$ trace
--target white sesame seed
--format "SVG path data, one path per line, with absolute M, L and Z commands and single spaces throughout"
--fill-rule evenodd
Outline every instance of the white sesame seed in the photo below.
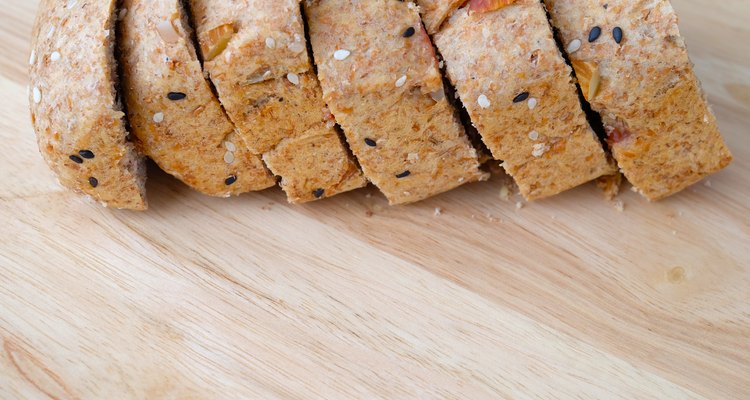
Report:
M 534 131 L 529 132 L 528 137 L 532 140 L 536 140 L 539 138 L 539 134 L 537 131 L 533 130 Z
M 30 55 L 29 61 L 29 65 L 33 65 L 36 61 L 36 53 L 33 49 Z
M 231 152 L 235 152 L 236 150 L 236 145 L 233 143 L 229 141 L 225 141 L 224 144 L 225 148 L 229 151 Z
M 479 106 L 484 109 L 489 108 L 491 104 L 489 100 L 486 95 L 482 94 L 478 97 L 477 103 L 478 101 Z
M 294 73 L 290 73 L 287 75 L 287 79 L 294 85 L 298 86 L 300 83 L 300 79 L 298 75 Z
M 52 53 L 51 52 L 50 59 L 53 62 L 59 61 L 61 57 L 60 53 L 56 51 Z
M 395 82 L 395 86 L 399 88 L 405 85 L 407 78 L 407 76 L 405 75 L 401 77 Z
M 71 9 L 72 8 L 77 4 L 77 0 L 70 0 L 67 5 L 67 9 Z
M 235 158 L 233 152 L 229 151 L 227 151 L 224 155 L 224 161 L 228 164 L 229 164 L 233 163 Z
M 579 39 L 574 39 L 574 40 L 570 42 L 566 49 L 569 54 L 570 54 L 574 53 L 580 49 L 582 45 L 582 41 Z
M 153 121 L 158 124 L 159 123 L 163 122 L 164 118 L 164 114 L 162 112 L 158 112 L 153 115 Z
M 301 41 L 297 41 L 290 43 L 288 46 L 289 50 L 296 54 L 304 51 L 306 47 L 305 46 Z
M 40 89 L 38 87 L 34 87 L 33 90 L 33 100 L 35 104 L 39 104 L 41 102 L 42 96 Z
M 533 98 L 529 98 L 527 104 L 529 109 L 532 110 L 538 105 L 538 99 L 531 97 Z
M 542 156 L 548 149 L 548 148 L 545 143 L 538 143 L 533 145 L 532 156 L 537 157 L 537 158 Z
M 335 60 L 342 61 L 344 60 L 350 56 L 351 52 L 347 50 L 339 49 L 341 50 L 336 50 L 333 55 Z
M 269 37 L 268 36 L 265 40 L 265 44 L 267 48 L 271 48 L 271 49 L 275 48 L 276 44 L 275 40 L 273 38 Z
M 52 26 L 48 32 L 47 37 L 47 38 L 51 38 L 55 31 L 55 26 Z
M 419 154 L 417 153 L 409 153 L 407 156 L 407 160 L 412 162 L 415 161 L 419 160 Z

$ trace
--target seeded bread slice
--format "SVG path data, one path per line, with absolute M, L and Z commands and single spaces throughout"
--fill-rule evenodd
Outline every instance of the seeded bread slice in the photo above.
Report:
M 565 62 L 556 44 L 543 7 L 539 0 L 519 0 L 513 4 L 494 9 L 483 10 L 467 7 L 456 10 L 433 38 L 445 61 L 448 76 L 455 86 L 475 126 L 495 158 L 503 161 L 503 167 L 515 180 L 523 196 L 530 201 L 554 195 L 614 171 L 608 161 L 601 143 L 589 125 L 580 103 L 569 66 Z
M 129 142 L 116 92 L 116 62 L 113 57 L 115 0 L 80 0 L 76 2 L 53 0 L 43 0 L 40 4 L 32 35 L 32 49 L 29 72 L 31 81 L 30 100 L 31 115 L 41 154 L 54 172 L 63 186 L 85 194 L 108 207 L 142 210 L 147 208 L 145 189 L 146 172 L 143 157 L 137 153 L 134 146 Z
M 565 45 L 584 94 L 594 110 L 601 113 L 612 151 L 622 171 L 635 188 L 650 200 L 658 200 L 675 193 L 728 165 L 732 157 L 718 130 L 715 117 L 705 100 L 705 96 L 693 71 L 684 42 L 680 35 L 675 12 L 668 0 L 545 0 L 554 26 L 559 30 L 560 39 Z
M 351 149 L 357 157 L 365 174 L 386 196 L 392 204 L 415 202 L 456 187 L 464 183 L 485 179 L 487 175 L 480 171 L 476 152 L 469 142 L 453 108 L 445 98 L 442 81 L 433 47 L 421 23 L 417 8 L 413 3 L 388 0 L 312 0 L 304 2 L 309 24 L 310 35 L 324 97 L 344 131 Z
M 179 0 L 123 0 L 123 6 L 126 11 L 121 22 L 121 57 L 123 65 L 123 85 L 128 114 L 133 132 L 139 140 L 139 147 L 163 169 L 202 193 L 224 197 L 267 188 L 275 184 L 275 180 L 267 170 L 259 156 L 244 145 L 211 89 L 204 76 L 192 42 L 187 16 Z
M 335 123 L 323 100 L 320 87 L 309 60 L 299 0 L 242 0 L 231 2 L 223 0 L 191 0 L 192 10 L 205 63 L 205 68 L 216 87 L 222 102 L 232 120 L 236 123 L 245 142 L 255 153 L 261 154 L 272 172 L 281 177 L 281 184 L 291 203 L 299 203 L 327 197 L 364 186 L 366 181 L 335 129 Z

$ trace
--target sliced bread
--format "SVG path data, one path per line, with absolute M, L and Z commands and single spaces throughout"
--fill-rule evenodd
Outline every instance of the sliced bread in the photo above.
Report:
M 566 48 L 584 95 L 593 109 L 601 114 L 612 152 L 622 172 L 638 191 L 651 200 L 658 200 L 675 193 L 728 165 L 732 157 L 719 132 L 714 114 L 706 103 L 705 96 L 695 75 L 679 30 L 677 17 L 669 0 L 630 1 L 626 0 L 545 0 L 554 26 L 558 29 L 560 39 Z
M 273 173 L 281 177 L 281 184 L 290 202 L 299 203 L 327 197 L 364 186 L 367 182 L 336 131 L 332 116 L 323 100 L 320 87 L 309 60 L 299 0 L 241 0 L 230 2 L 222 0 L 191 0 L 191 6 L 207 73 L 217 89 L 220 99 L 248 146 L 257 154 L 262 154 L 266 164 Z
M 434 36 L 434 40 L 446 63 L 447 75 L 455 87 L 481 137 L 495 158 L 503 161 L 503 167 L 515 180 L 523 196 L 529 201 L 554 195 L 614 171 L 597 136 L 591 128 L 582 109 L 572 77 L 572 72 L 559 51 L 543 7 L 539 0 L 518 0 L 509 5 L 504 2 L 489 8 L 481 8 L 472 3 L 455 11 Z
M 205 78 L 194 48 L 187 16 L 180 0 L 124 0 L 120 45 L 123 68 L 123 85 L 128 115 L 133 133 L 138 137 L 139 148 L 163 169 L 197 190 L 205 194 L 224 197 L 267 188 L 275 184 L 275 180 L 265 167 L 259 156 L 248 149 L 236 134 L 234 126 L 227 117 Z
M 365 174 L 386 196 L 392 205 L 415 202 L 470 182 L 487 178 L 480 169 L 476 151 L 470 144 L 452 106 L 445 97 L 442 79 L 432 44 L 421 23 L 417 7 L 413 3 L 388 0 L 309 0 L 304 3 L 308 21 L 311 41 L 325 100 L 343 129 L 352 151 L 356 155 Z
M 32 122 L 37 135 L 40 152 L 63 186 L 85 194 L 106 206 L 138 210 L 147 209 L 145 193 L 146 170 L 143 157 L 138 154 L 133 144 L 129 141 L 116 91 L 117 71 L 114 53 L 115 33 L 114 29 L 116 0 L 86 0 L 74 1 L 42 0 L 32 34 L 32 50 L 29 69 L 31 84 L 29 96 Z

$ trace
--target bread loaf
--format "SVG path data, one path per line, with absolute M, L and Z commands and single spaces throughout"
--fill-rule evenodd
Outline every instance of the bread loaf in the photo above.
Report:
M 230 117 L 236 124 L 246 144 L 257 154 L 262 154 L 266 164 L 274 174 L 281 176 L 281 187 L 286 191 L 289 201 L 298 203 L 319 199 L 364 186 L 366 181 L 335 130 L 335 123 L 322 97 L 320 87 L 309 60 L 299 0 L 191 0 L 192 9 L 204 60 L 205 69 L 217 89 L 220 98 Z
M 310 38 L 325 99 L 342 127 L 353 152 L 358 159 L 366 176 L 383 192 L 392 204 L 411 203 L 454 188 L 462 184 L 487 178 L 479 169 L 476 151 L 469 143 L 452 107 L 445 98 L 442 79 L 431 42 L 421 23 L 417 8 L 413 3 L 387 0 L 358 1 L 354 0 L 309 0 L 304 3 L 309 24 Z
M 85 194 L 106 206 L 138 210 L 146 209 L 145 183 L 146 173 L 144 161 L 128 138 L 116 92 L 116 62 L 113 56 L 115 9 L 115 0 L 80 0 L 76 2 L 43 0 L 40 4 L 32 35 L 32 51 L 30 59 L 30 93 L 29 98 L 32 122 L 37 135 L 40 152 L 63 186 Z
M 638 191 L 651 200 L 658 200 L 675 193 L 728 165 L 732 157 L 718 130 L 715 117 L 705 100 L 705 96 L 693 71 L 684 42 L 680 35 L 674 10 L 668 0 L 635 1 L 621 0 L 545 0 L 554 26 L 558 29 L 561 42 L 565 45 L 584 95 L 594 110 L 601 114 L 612 152 L 622 172 Z

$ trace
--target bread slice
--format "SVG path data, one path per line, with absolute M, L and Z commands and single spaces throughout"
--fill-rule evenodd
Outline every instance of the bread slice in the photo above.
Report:
M 732 157 L 718 130 L 715 117 L 705 100 L 705 96 L 693 71 L 684 42 L 680 35 L 675 12 L 668 0 L 633 1 L 619 0 L 545 0 L 554 26 L 558 29 L 560 38 L 567 50 L 583 92 L 593 109 L 601 114 L 612 152 L 622 171 L 639 192 L 651 200 L 658 200 L 675 193 L 728 165 Z
M 139 140 L 139 147 L 163 169 L 197 190 L 208 195 L 225 197 L 251 191 L 264 189 L 276 184 L 275 178 L 268 172 L 259 156 L 244 145 L 205 78 L 194 48 L 187 16 L 180 0 L 123 0 L 123 7 L 127 11 L 122 18 L 120 47 L 122 63 L 124 95 L 132 130 Z
M 291 203 L 299 203 L 327 197 L 364 186 L 367 182 L 338 135 L 332 116 L 322 98 L 321 90 L 309 59 L 299 0 L 241 0 L 230 2 L 223 0 L 191 0 L 192 10 L 204 59 L 204 67 L 216 87 L 222 102 L 232 120 L 236 123 L 245 142 L 255 153 L 262 154 L 267 165 L 274 174 L 281 176 L 281 184 Z
M 421 23 L 417 8 L 413 3 L 388 0 L 307 0 L 305 4 L 311 40 L 324 97 L 344 131 L 350 146 L 366 175 L 386 196 L 392 204 L 415 202 L 456 187 L 464 183 L 485 179 L 486 175 L 479 168 L 476 151 L 470 144 L 453 108 L 445 98 L 442 79 L 433 47 Z
M 475 7 L 476 2 L 455 11 L 434 36 L 434 40 L 446 63 L 447 75 L 454 85 L 482 139 L 496 159 L 503 160 L 503 167 L 515 180 L 523 196 L 530 201 L 554 195 L 614 171 L 608 160 L 602 145 L 586 119 L 572 77 L 572 72 L 559 51 L 542 5 L 538 0 L 518 0 L 507 6 L 503 1 L 497 9 Z
M 40 4 L 32 35 L 32 49 L 29 72 L 31 83 L 29 96 L 32 121 L 37 137 L 40 152 L 63 186 L 85 194 L 108 207 L 142 210 L 147 208 L 145 189 L 146 170 L 143 157 L 138 154 L 133 144 L 129 142 L 116 92 L 116 62 L 113 57 L 115 0 L 81 0 L 76 2 L 44 0 Z

